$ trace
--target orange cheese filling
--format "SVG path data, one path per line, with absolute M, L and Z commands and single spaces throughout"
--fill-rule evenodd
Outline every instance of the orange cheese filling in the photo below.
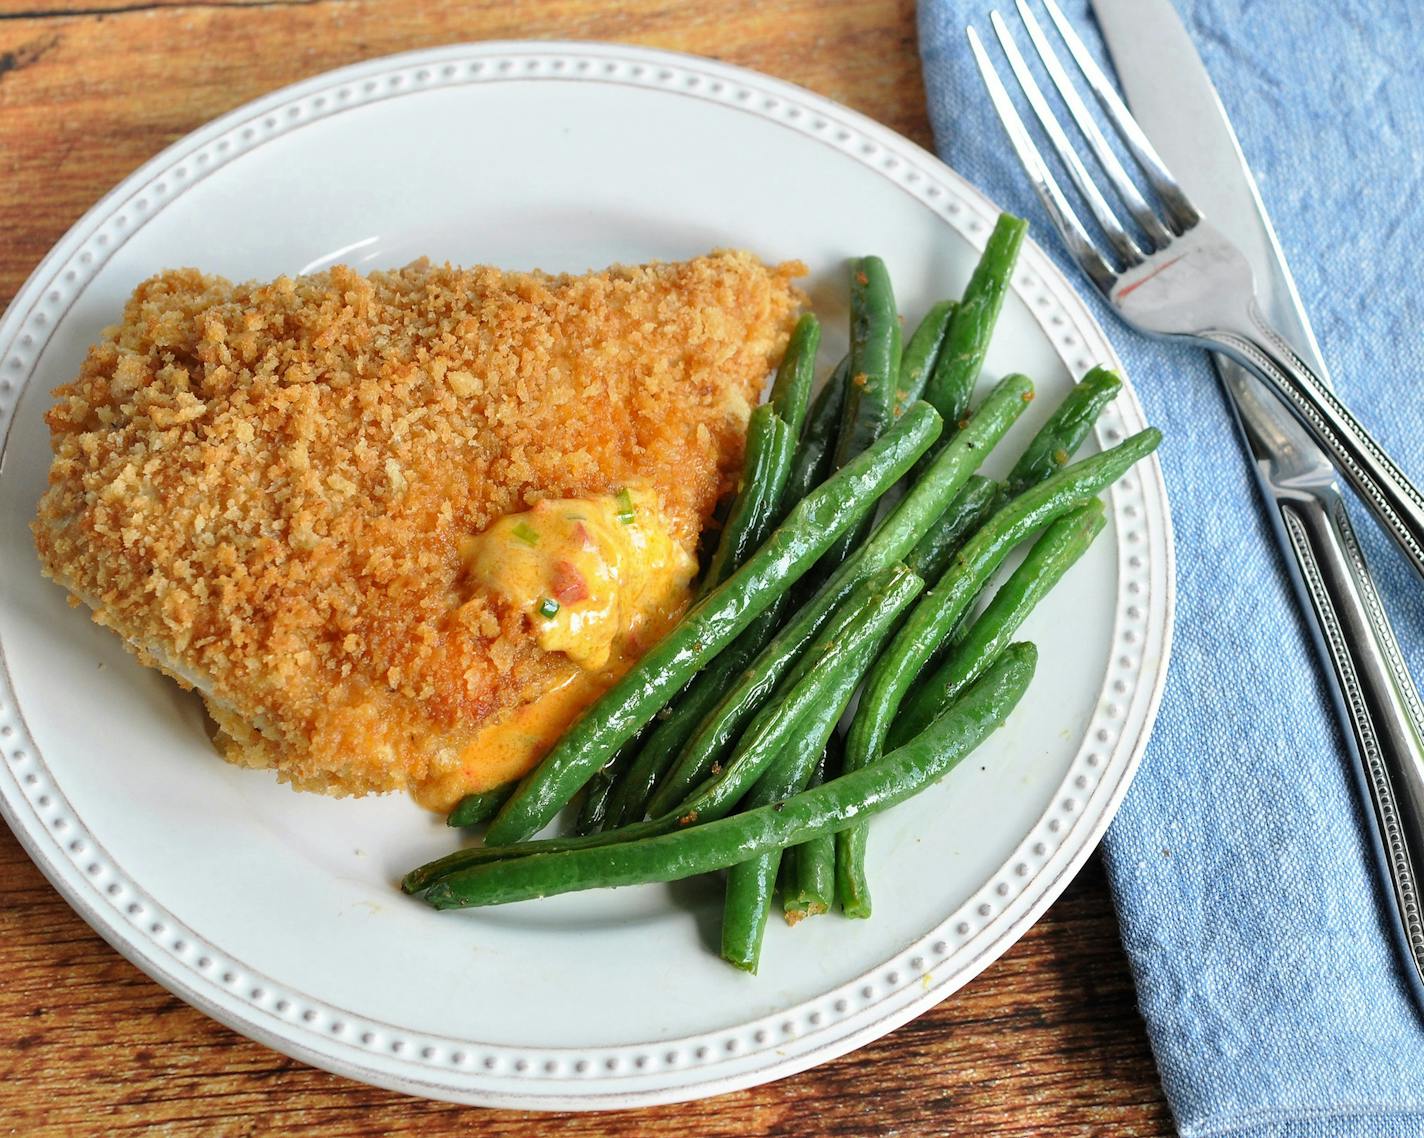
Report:
M 418 787 L 413 794 L 419 804 L 437 812 L 448 812 L 464 795 L 488 790 L 523 776 L 543 757 L 583 709 L 596 700 L 626 669 L 626 663 L 621 669 L 589 672 L 571 665 L 563 678 L 532 700 L 509 710 L 479 728 L 472 739 L 461 749 L 459 765 Z
M 493 593 L 525 614 L 541 649 L 567 657 L 567 667 L 542 693 L 483 724 L 461 749 L 459 764 L 417 792 L 418 801 L 432 809 L 447 810 L 464 794 L 486 790 L 524 774 L 543 757 L 583 709 L 604 693 L 650 645 L 671 628 L 688 602 L 697 561 L 676 540 L 654 493 L 634 488 L 613 495 L 541 501 L 527 511 L 499 519 L 480 534 L 462 542 L 460 551 L 472 589 Z
M 587 671 L 603 669 L 622 643 L 638 652 L 644 645 L 641 635 L 649 625 L 666 625 L 669 613 L 682 609 L 696 562 L 673 537 L 652 492 L 623 490 L 616 495 L 541 501 L 528 511 L 499 519 L 479 536 L 464 541 L 461 550 L 471 581 L 498 594 L 528 614 L 538 643 L 547 652 L 562 652 Z

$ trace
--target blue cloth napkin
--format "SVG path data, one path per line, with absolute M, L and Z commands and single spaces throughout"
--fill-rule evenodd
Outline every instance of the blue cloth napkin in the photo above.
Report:
M 1205 356 L 1138 337 L 1093 298 L 1097 314 L 1123 358 L 1151 421 L 1167 434 L 1162 451 L 1177 541 L 1178 585 L 1174 651 L 1161 712 L 1143 765 L 1105 842 L 1106 861 L 1139 998 L 1168 1098 L 1183 1138 L 1240 1134 L 1256 1138 L 1424 1135 L 1424 1021 L 1412 1005 L 1391 938 L 1347 758 L 1252 479 Z M 1424 241 L 1424 5 L 1398 0 L 1340 0 L 1268 4 L 1231 0 L 1178 0 L 1178 8 L 1216 84 L 1257 177 L 1333 376 L 1346 399 L 1415 480 L 1424 480 L 1424 315 L 1420 272 Z M 964 37 L 965 23 L 974 22 L 998 59 L 987 17 L 993 0 L 922 0 L 918 15 L 928 103 L 940 155 L 1007 209 L 1030 219 L 1034 236 L 1089 294 L 1019 170 L 982 88 Z M 1415 677 L 1424 677 L 1424 589 L 1362 508 L 1352 511 Z M 1062 5 L 1101 59 L 1106 59 L 1084 0 Z

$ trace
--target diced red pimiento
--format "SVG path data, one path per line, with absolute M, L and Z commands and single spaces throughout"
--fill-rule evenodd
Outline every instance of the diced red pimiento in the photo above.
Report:
M 592 548 L 592 540 L 586 528 L 582 522 L 576 522 L 573 527 L 571 533 L 573 540 L 579 544 L 581 548 L 587 550 Z
M 589 592 L 586 580 L 576 567 L 568 561 L 562 560 L 554 562 L 553 568 L 552 594 L 561 604 L 569 604 L 588 599 Z

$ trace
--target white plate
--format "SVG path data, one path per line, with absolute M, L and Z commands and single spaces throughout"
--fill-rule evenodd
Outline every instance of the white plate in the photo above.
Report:
M 171 990 L 227 1024 L 282 1051 L 353 1078 L 426 1096 L 520 1108 L 624 1107 L 709 1095 L 782 1076 L 855 1048 L 941 1001 L 1003 953 L 1062 890 L 1105 830 L 1144 748 L 1164 678 L 1172 602 L 1172 547 L 1164 488 L 1155 460 L 1137 467 L 1111 492 L 1110 529 L 1024 629 L 1043 657 L 1027 701 L 985 747 L 938 787 L 875 821 L 870 852 L 877 913 L 865 923 L 832 916 L 768 930 L 760 977 L 737 974 L 709 949 L 720 912 L 711 881 L 590 893 L 493 910 L 438 915 L 393 890 L 399 872 L 454 845 L 451 832 L 402 798 L 336 801 L 285 790 L 267 773 L 233 769 L 212 756 L 196 700 L 139 664 L 39 574 L 27 526 L 47 473 L 46 392 L 70 376 L 136 282 L 162 267 L 193 264 L 234 278 L 269 277 L 337 262 L 389 267 L 424 253 L 456 262 L 574 271 L 735 246 L 811 265 L 810 291 L 828 327 L 826 361 L 844 350 L 845 258 L 876 251 L 888 261 L 906 318 L 961 290 L 996 213 L 988 201 L 926 152 L 863 117 L 790 85 L 712 61 L 598 44 L 492 43 L 426 51 L 337 70 L 248 105 L 183 139 L 110 192 L 49 254 L 0 322 L 0 518 L 1 792 L 6 820 L 67 900 L 124 955 Z M 986 372 L 1027 371 L 1041 394 L 1003 449 L 1013 452 L 1089 364 L 1116 361 L 1104 334 L 1041 250 L 1026 246 Z M 1103 417 L 1098 439 L 1108 442 L 1145 425 L 1130 388 Z

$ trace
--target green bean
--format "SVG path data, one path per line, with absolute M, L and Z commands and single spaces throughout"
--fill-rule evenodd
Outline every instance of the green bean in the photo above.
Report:
M 1003 490 L 996 481 L 975 474 L 966 483 L 958 495 L 905 558 L 907 566 L 926 579 L 935 579 L 941 574 L 956 550 L 997 508 Z
M 793 734 L 799 717 L 822 702 L 825 685 L 835 674 L 803 674 L 795 684 L 786 684 L 785 697 L 765 707 L 744 734 L 734 760 L 677 808 L 649 820 L 597 833 L 460 849 L 413 869 L 402 878 L 401 888 L 408 893 L 418 893 L 453 873 L 479 864 L 531 854 L 591 848 L 661 835 L 683 827 L 723 816 L 735 807 Z M 818 636 L 804 656 L 820 662 L 842 650 L 837 640 L 843 626 L 835 625 Z M 855 599 L 868 598 L 890 581 L 906 574 L 903 566 L 894 566 L 858 584 Z
M 462 828 L 478 825 L 492 817 L 513 792 L 518 782 L 517 778 L 487 790 L 465 795 L 450 812 L 445 823 L 451 827 Z
M 845 614 L 849 619 L 833 619 L 816 643 L 835 647 L 835 655 L 824 649 L 800 682 L 782 684 L 794 691 L 808 683 L 817 682 L 820 696 L 791 725 L 739 806 L 750 810 L 785 798 L 804 789 L 814 767 L 851 698 L 905 608 L 924 587 L 923 579 L 899 565 L 860 584 L 837 610 L 837 618 Z M 722 955 L 727 961 L 744 970 L 755 972 L 781 852 L 772 851 L 730 868 L 722 931 Z M 775 710 L 781 701 L 781 688 L 765 712 L 785 720 L 787 716 Z M 746 745 L 741 745 L 729 771 L 745 760 Z M 745 884 L 747 878 L 756 879 L 755 886 Z
M 880 257 L 869 256 L 856 260 L 851 267 L 851 322 L 850 381 L 833 460 L 837 469 L 866 448 L 888 427 L 894 417 L 894 388 L 897 381 L 896 340 L 900 325 L 888 271 Z M 846 532 L 829 549 L 816 569 L 817 576 L 826 576 L 865 540 L 875 516 L 869 513 L 860 523 Z
M 711 871 L 842 828 L 860 818 L 888 809 L 937 781 L 1001 725 L 1021 698 L 1032 677 L 1037 655 L 1031 644 L 1012 645 L 955 705 L 914 740 L 871 767 L 853 772 L 785 800 L 690 829 L 642 841 L 535 855 L 473 866 L 438 881 L 426 894 L 427 902 L 440 909 L 499 904 L 585 889 L 675 880 Z
M 778 871 L 776 891 L 784 897 L 795 891 L 795 885 L 792 878 L 793 866 L 792 859 L 788 856 L 793 846 L 782 851 L 782 857 Z M 789 920 L 788 923 L 794 923 Z
M 881 439 L 802 500 L 745 565 L 694 608 L 574 723 L 492 820 L 485 841 L 495 846 L 528 838 L 548 823 L 604 762 L 655 715 L 657 711 L 782 592 L 814 564 L 821 554 L 890 488 L 939 433 L 941 420 L 928 405 L 917 404 Z
M 963 640 L 928 680 L 918 680 L 900 708 L 888 736 L 889 746 L 898 746 L 921 730 L 940 713 L 972 682 L 1008 643 L 1031 611 L 1087 550 L 1106 524 L 1102 500 L 1096 498 L 1057 519 L 1042 533 L 1026 557 L 968 629 Z
M 619 791 L 617 824 L 626 825 L 638 821 L 649 811 L 650 802 L 661 781 L 703 719 L 719 702 L 734 679 L 760 653 L 779 627 L 787 596 L 783 594 L 695 677 L 690 684 L 666 710 L 666 716 L 657 725 L 624 776 Z
M 933 370 L 942 348 L 951 318 L 957 306 L 953 300 L 944 300 L 933 306 L 921 321 L 905 347 L 895 392 L 895 414 L 899 414 L 902 408 L 920 397 Z
M 660 780 L 704 717 L 717 704 L 742 670 L 754 659 L 779 629 L 791 594 L 783 593 L 692 681 L 658 717 L 659 721 L 615 790 L 616 824 L 625 825 L 642 819 Z M 835 368 L 813 403 L 781 497 L 779 512 L 782 517 L 829 473 L 835 437 L 849 373 L 849 356 Z
M 1095 367 L 1076 384 L 1032 439 L 1006 480 L 1007 493 L 1016 495 L 1068 463 L 1103 409 L 1121 389 L 1121 381 L 1115 373 L 1103 367 Z
M 401 890 L 409 894 L 420 894 L 437 881 L 456 872 L 473 866 L 535 854 L 600 847 L 668 833 L 678 828 L 676 817 L 667 817 L 587 834 L 538 839 L 498 846 L 483 845 L 463 847 L 417 867 L 406 873 L 400 881 Z
M 1017 544 L 1062 515 L 1083 505 L 1157 447 L 1162 434 L 1150 427 L 1112 449 L 1065 468 L 1005 504 L 956 555 L 950 567 L 911 612 L 899 633 L 872 670 L 847 737 L 846 766 L 854 772 L 878 758 L 890 725 L 910 684 L 998 565 Z
M 850 384 L 846 408 L 837 440 L 836 466 L 842 466 L 872 443 L 888 426 L 893 399 L 896 330 L 899 324 L 892 287 L 887 269 L 880 257 L 866 256 L 853 263 L 851 273 L 851 315 Z
M 821 325 L 813 313 L 807 313 L 802 315 L 794 329 L 778 368 L 776 377 L 768 401 L 778 415 L 790 428 L 793 439 L 800 437 L 807 412 L 807 407 L 813 382 L 815 363 L 821 337 Z
M 947 424 L 947 435 L 965 414 L 982 367 L 1004 298 L 1009 290 L 1012 272 L 1027 228 L 1027 222 L 1007 214 L 1001 214 L 950 322 L 943 346 L 924 393 L 925 398 L 939 409 Z
M 631 760 L 635 749 L 634 741 L 630 741 L 594 774 L 585 787 L 585 794 L 579 810 L 574 829 L 575 834 L 583 836 L 601 831 L 609 823 L 614 820 L 610 810 L 613 790 L 622 772 Z
M 852 641 L 853 627 L 867 606 L 908 574 L 903 565 L 895 565 L 859 583 L 802 655 L 797 667 L 784 678 L 776 694 L 776 699 L 790 701 L 787 706 L 801 706 L 816 699 L 830 677 L 811 674 L 827 666 L 827 659 L 840 658 Z M 674 802 L 654 814 L 684 816 L 690 812 L 704 818 L 731 806 L 754 784 L 762 769 L 775 758 L 780 736 L 763 732 L 769 723 L 778 725 L 776 730 L 783 733 L 792 725 L 784 711 L 769 705 L 753 721 L 739 742 L 737 754 L 724 770 L 713 772 L 717 777 L 682 803 Z M 752 742 L 757 748 L 755 758 L 749 762 L 743 753 Z M 809 678 L 810 685 L 800 694 L 797 686 Z M 916 593 L 923 587 L 922 583 L 913 589 Z
M 741 737 L 734 758 L 685 801 L 649 821 L 591 834 L 514 843 L 504 846 L 489 845 L 461 849 L 410 871 L 401 882 L 407 893 L 419 893 L 449 874 L 474 865 L 527 854 L 586 848 L 656 836 L 682 827 L 719 818 L 732 811 L 794 736 L 799 722 L 813 709 L 825 704 L 826 692 L 840 674 L 835 665 L 855 643 L 845 630 L 849 620 L 835 622 L 817 636 L 804 655 L 816 664 L 777 690 L 777 699 L 763 708 Z M 897 597 L 907 589 L 917 593 L 924 582 L 897 564 L 860 582 L 846 600 L 844 608 L 851 618 L 880 594 L 890 591 Z
M 842 416 L 850 379 L 850 358 L 847 354 L 835 367 L 812 404 L 786 487 L 786 494 L 798 499 L 825 480 L 831 472 L 838 426 Z
M 1082 442 L 1102 408 L 1121 386 L 1118 377 L 1105 369 L 1095 368 L 1071 391 L 1036 434 L 1018 460 L 1002 491 L 1003 497 L 1011 497 L 1046 478 L 1067 463 Z M 940 666 L 950 650 L 960 643 L 969 629 L 972 605 L 962 616 L 930 663 L 931 669 Z M 915 567 L 926 577 L 937 577 L 942 570 L 929 571 Z
M 903 319 L 897 312 L 892 328 L 892 341 L 887 390 L 887 401 L 892 419 L 898 415 L 899 407 L 895 399 L 898 389 L 899 376 L 903 365 L 904 342 Z
M 768 875 L 762 872 L 750 873 L 737 873 L 738 866 L 731 866 L 727 875 L 724 888 L 724 913 L 721 931 L 720 954 L 724 960 L 745 972 L 756 973 L 768 915 L 774 890 L 774 881 L 769 883 Z M 782 851 L 775 849 L 759 855 L 757 864 L 779 865 Z
M 769 402 L 754 409 L 748 423 L 745 461 L 740 487 L 724 524 L 719 542 L 704 573 L 696 598 L 701 599 L 727 579 L 764 540 L 775 523 L 779 501 L 793 461 L 796 437 L 787 423 L 783 422 Z
M 773 849 L 754 858 L 729 867 L 726 877 L 720 943 L 720 955 L 724 960 L 743 971 L 755 973 L 758 967 L 761 947 L 772 902 L 778 869 L 786 869 L 789 876 L 794 870 L 783 861 L 787 851 Z
M 803 604 L 706 717 L 688 743 L 676 767 L 664 778 L 648 807 L 654 815 L 671 810 L 705 776 L 729 748 L 734 738 L 793 664 L 800 653 L 856 581 L 905 557 L 947 508 L 983 458 L 1024 410 L 1033 385 L 1023 376 L 1008 376 L 998 385 L 960 433 L 942 451 L 866 543 L 841 565 L 810 599 Z
M 1095 368 L 1072 390 L 1035 435 L 1017 461 L 1002 491 L 1004 497 L 1012 497 L 1043 480 L 1065 465 L 1076 451 L 1103 407 L 1120 388 L 1120 379 L 1107 369 Z M 970 625 L 971 605 L 948 635 L 940 651 L 931 662 L 931 667 L 938 667 L 949 649 L 961 642 Z M 922 571 L 928 577 L 938 576 L 938 572 Z
M 783 863 L 790 862 L 790 870 L 782 890 L 784 916 L 788 924 L 795 924 L 806 917 L 828 912 L 835 905 L 835 838 L 831 835 L 821 835 L 784 851 Z M 840 774 L 840 753 L 834 732 L 807 785 L 810 789 Z
M 848 620 L 834 620 L 817 635 L 805 652 L 806 667 L 786 678 L 741 734 L 729 763 L 713 774 L 671 813 L 683 825 L 717 819 L 731 812 L 772 767 L 800 761 L 796 747 L 788 750 L 787 743 L 801 736 L 803 723 L 816 724 L 809 717 L 833 704 L 848 674 L 855 676 L 851 692 L 869 667 L 886 628 L 923 587 L 923 579 L 909 572 L 903 564 L 893 565 L 859 582 L 842 604 Z M 873 639 L 873 648 L 865 647 Z

